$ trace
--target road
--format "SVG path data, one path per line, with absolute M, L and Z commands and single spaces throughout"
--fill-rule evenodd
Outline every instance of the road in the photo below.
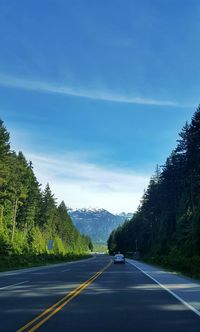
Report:
M 80 332 L 118 332 L 141 332 L 145 331 L 178 332 L 200 332 L 200 318 L 186 306 L 162 288 L 140 270 L 131 264 L 117 265 L 110 263 L 110 257 L 101 255 L 94 258 L 78 262 L 62 264 L 57 266 L 29 269 L 12 273 L 0 273 L 0 331 L 5 332 L 22 331 L 45 331 L 56 332 L 61 331 Z

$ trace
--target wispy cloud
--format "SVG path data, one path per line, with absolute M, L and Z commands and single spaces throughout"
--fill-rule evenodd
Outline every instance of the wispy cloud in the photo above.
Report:
M 148 183 L 149 179 L 149 175 L 140 174 L 130 171 L 119 169 L 111 169 L 83 161 L 78 159 L 76 153 L 74 159 L 71 154 L 63 158 L 56 156 L 48 156 L 26 153 L 26 156 L 33 161 L 36 175 L 40 182 L 44 185 L 49 182 L 53 192 L 59 200 L 64 200 L 68 206 L 73 207 L 71 208 L 94 206 L 102 207 L 112 212 L 131 211 L 135 211 L 139 203 L 144 190 Z
M 121 94 L 117 94 L 110 92 L 102 91 L 90 90 L 79 88 L 71 87 L 66 85 L 60 86 L 62 85 L 46 82 L 36 81 L 4 75 L 0 74 L 0 86 L 8 87 L 12 87 L 22 89 L 36 91 L 40 92 L 60 94 L 65 95 L 90 99 L 121 103 L 136 104 L 150 105 L 161 106 L 168 106 L 185 107 L 185 105 L 181 105 L 175 101 L 154 99 L 155 98 L 147 98 L 132 96 L 128 96 Z

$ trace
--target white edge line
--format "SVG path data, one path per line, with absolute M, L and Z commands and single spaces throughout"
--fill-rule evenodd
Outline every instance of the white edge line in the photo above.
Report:
M 133 263 L 128 261 L 127 262 L 131 265 L 132 265 L 142 272 L 151 279 L 155 282 L 161 287 L 173 296 L 183 304 L 191 310 L 200 317 L 200 312 L 187 302 L 177 295 L 172 291 L 155 279 L 147 273 Z
M 6 286 L 0 288 L 0 290 L 12 287 L 13 286 L 15 286 L 26 283 L 29 281 L 24 281 L 22 282 L 21 282 L 14 284 Z
M 63 272 L 72 271 L 70 270 L 72 269 L 66 269 L 62 271 L 60 272 Z

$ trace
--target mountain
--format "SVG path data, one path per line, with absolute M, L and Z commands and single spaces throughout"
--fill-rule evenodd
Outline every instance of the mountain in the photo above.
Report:
M 129 220 L 133 217 L 133 213 L 127 213 L 123 212 L 117 215 L 121 217 L 125 219 L 123 220 Z
M 119 214 L 113 214 L 104 209 L 92 208 L 87 209 L 78 209 L 74 210 L 72 209 L 68 209 L 68 213 L 69 213 L 74 224 L 79 230 L 83 234 L 89 235 L 94 243 L 106 243 L 109 236 L 113 229 L 114 229 L 124 222 L 127 219 L 131 219 L 133 215 L 131 212 L 127 214 L 123 212 Z

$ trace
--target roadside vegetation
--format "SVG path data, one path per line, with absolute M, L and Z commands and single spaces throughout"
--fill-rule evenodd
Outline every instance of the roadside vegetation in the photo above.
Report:
M 67 212 L 66 204 L 62 201 L 59 206 L 48 184 L 43 192 L 34 174 L 32 162 L 26 160 L 22 152 L 17 153 L 10 149 L 9 139 L 9 134 L 2 120 L 0 120 L 0 270 L 20 266 L 26 266 L 56 261 L 71 260 L 82 257 L 92 250 L 92 244 L 89 237 L 80 234 L 73 224 L 71 219 Z
M 149 185 L 142 198 L 137 211 L 131 220 L 126 222 L 111 233 L 108 242 L 109 253 L 113 253 L 119 251 L 123 253 L 139 251 L 142 258 L 149 262 L 160 265 L 200 278 L 200 108 L 199 106 L 193 116 L 190 124 L 186 123 L 179 135 L 180 137 L 175 148 L 167 159 L 164 165 L 156 168 L 156 171 L 150 180 Z
M 101 243 L 93 243 L 93 251 L 96 252 L 102 252 L 106 253 L 108 251 L 107 244 Z

